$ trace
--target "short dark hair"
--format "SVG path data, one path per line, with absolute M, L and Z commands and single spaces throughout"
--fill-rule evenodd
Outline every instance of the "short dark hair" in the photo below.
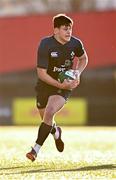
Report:
M 58 28 L 63 25 L 68 26 L 71 24 L 72 26 L 73 24 L 73 20 L 71 18 L 64 14 L 59 14 L 53 17 L 53 25 L 55 29 L 57 27 Z

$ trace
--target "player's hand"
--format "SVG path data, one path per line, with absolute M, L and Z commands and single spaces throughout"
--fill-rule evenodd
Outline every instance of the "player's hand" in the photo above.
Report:
M 80 79 L 72 80 L 67 80 L 65 79 L 63 83 L 61 85 L 61 89 L 64 89 L 71 90 L 75 88 L 79 85 L 80 81 Z

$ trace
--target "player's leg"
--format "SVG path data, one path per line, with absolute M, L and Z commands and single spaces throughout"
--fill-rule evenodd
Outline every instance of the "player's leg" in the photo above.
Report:
M 45 93 L 48 92 L 44 89 L 40 87 L 39 88 L 37 92 L 36 101 L 37 108 L 38 108 L 41 119 L 43 119 L 45 108 L 46 107 L 49 95 L 50 94 Z M 37 155 L 37 154 L 39 151 L 41 147 L 41 144 L 35 143 L 35 145 L 33 146 L 31 151 L 26 154 L 26 157 L 32 161 L 34 161 L 36 159 Z M 43 126 L 43 122 L 42 122 L 39 127 L 38 130 L 38 135 L 39 133 L 40 131 L 41 133 L 41 129 Z M 45 131 L 46 133 L 46 130 Z
M 56 124 L 54 120 L 54 117 L 57 112 L 63 107 L 65 103 L 65 99 L 61 96 L 57 95 L 53 95 L 49 97 L 49 100 L 45 110 L 44 117 L 44 119 L 43 119 L 46 124 L 51 125 L 52 125 L 52 128 L 51 133 L 53 136 L 55 141 L 56 147 L 59 152 L 62 152 L 64 149 L 64 144 L 61 138 L 62 131 L 60 127 L 56 126 Z
M 32 148 L 31 151 L 26 154 L 26 157 L 32 161 L 33 162 L 36 158 L 39 151 L 41 147 L 42 146 L 36 143 L 35 144 Z M 39 113 L 42 121 L 44 114 L 45 108 L 41 108 L 43 109 L 39 109 Z M 39 127 L 38 132 L 40 128 L 41 127 Z
M 58 112 L 63 106 L 65 102 L 65 99 L 62 97 L 58 95 L 53 95 L 55 96 L 50 96 L 48 100 L 48 102 L 44 112 L 43 121 L 40 126 L 38 132 L 38 134 L 35 146 L 33 147 L 35 148 L 32 148 L 31 152 L 27 153 L 26 157 L 27 156 L 31 161 L 34 161 L 37 156 L 38 153 L 41 147 L 48 136 L 52 129 L 53 118 L 56 112 Z M 39 101 L 39 108 L 43 107 Z M 41 111 L 41 117 L 43 114 L 41 109 Z M 59 130 L 60 132 L 60 129 Z M 60 133 L 61 135 L 61 132 Z
M 52 128 L 51 133 L 53 136 L 55 141 L 56 147 L 59 152 L 62 152 L 64 149 L 64 144 L 62 140 L 61 141 L 61 136 L 62 132 L 61 127 L 57 126 L 55 121 L 53 118 Z M 43 120 L 45 109 L 46 108 L 42 109 L 39 109 L 39 113 L 41 117 L 42 121 Z M 38 145 L 35 144 L 34 149 L 37 149 L 35 148 L 39 149 Z
M 62 132 L 61 128 L 56 126 L 55 124 L 54 126 L 54 117 L 57 112 L 63 107 L 67 100 L 70 95 L 70 92 L 68 91 L 66 91 L 61 92 L 61 95 L 51 95 L 48 100 L 48 102 L 44 111 L 44 113 L 40 112 L 42 115 L 43 119 L 42 128 L 41 126 L 38 132 L 38 137 L 36 141 L 36 143 L 40 145 L 40 144 L 42 140 L 42 143 L 44 138 L 45 140 L 47 137 L 46 138 L 44 137 L 45 135 L 45 130 L 44 126 L 46 126 L 46 128 L 50 130 L 50 131 L 53 135 L 55 140 L 56 147 L 58 151 L 62 152 L 64 148 L 64 144 L 62 140 L 61 141 L 61 136 Z M 44 135 L 44 136 L 40 135 L 40 133 L 41 135 L 43 131 Z M 49 131 L 48 133 L 46 129 L 46 134 L 49 134 Z M 51 130 L 49 128 L 50 126 Z M 41 132 L 40 130 L 41 128 Z M 40 140 L 41 138 L 41 141 Z
M 48 125 L 52 126 L 54 116 L 64 105 L 65 104 L 65 100 L 62 96 L 58 95 L 51 95 L 48 100 L 48 102 L 46 106 L 43 119 L 44 123 L 48 124 Z
M 40 108 L 42 109 L 38 109 L 39 111 L 39 115 L 40 113 L 41 120 L 43 120 L 45 109 L 46 108 Z
M 51 133 L 53 136 L 55 141 L 56 147 L 59 152 L 62 152 L 64 149 L 64 144 L 61 138 L 61 136 L 62 132 L 61 127 L 57 126 L 55 121 L 53 117 L 53 120 Z M 41 117 L 41 119 L 43 119 L 44 113 L 45 112 L 45 108 L 43 109 L 39 109 L 39 113 Z M 34 149 L 36 149 L 38 147 L 39 150 L 38 144 L 37 146 L 35 143 Z
M 52 129 L 53 119 L 55 114 L 63 107 L 65 103 L 65 99 L 62 97 L 58 95 L 53 95 L 49 97 L 47 105 L 45 109 L 43 120 L 42 124 L 41 124 L 38 132 L 38 136 L 36 141 L 37 145 L 38 143 L 41 147 L 48 136 Z
M 56 95 L 54 95 L 49 97 L 48 102 L 46 106 L 45 111 L 44 110 L 40 110 L 41 116 L 42 118 L 43 116 L 43 121 L 40 126 L 38 132 L 36 143 L 35 145 L 29 153 L 26 154 L 27 158 L 28 158 L 32 161 L 34 161 L 35 160 L 40 149 L 43 144 L 48 136 L 52 129 L 53 120 L 55 113 L 59 111 L 64 105 L 65 104 L 65 100 L 62 96 Z M 55 141 L 57 145 L 57 141 L 58 142 L 60 147 L 61 145 L 63 150 L 64 148 L 64 144 L 61 140 L 61 129 L 58 127 L 55 133 L 57 132 L 57 136 L 58 136 L 57 140 Z M 60 152 L 62 151 L 61 149 Z M 59 136 L 58 134 L 59 132 Z
M 52 118 L 52 129 L 50 133 L 53 135 L 55 141 L 56 147 L 59 152 L 62 152 L 64 149 L 64 144 L 61 138 L 61 136 L 62 132 L 61 127 L 57 126 L 55 120 L 54 121 L 55 114 Z M 63 106 L 62 104 L 61 107 L 60 106 L 58 110 L 57 108 L 57 113 L 60 109 L 61 111 L 61 109 L 64 105 L 66 101 L 66 98 L 63 96 L 59 96 L 58 94 L 59 101 L 61 101 L 60 98 L 61 98 L 63 102 Z M 59 102 L 54 99 L 58 96 L 53 96 L 53 99 L 52 104 L 54 108 L 56 105 L 56 101 L 59 105 Z M 51 98 L 52 97 L 48 98 L 51 99 Z M 49 108 L 49 103 L 48 106 Z M 46 109 L 47 111 L 47 108 Z
M 53 126 L 51 132 L 51 133 L 53 136 L 55 141 L 56 147 L 59 152 L 62 152 L 64 149 L 64 144 L 61 138 L 62 131 L 61 128 L 62 127 L 56 126 L 56 124 L 54 120 Z M 63 90 L 59 91 L 56 93 L 61 96 L 64 100 L 65 104 L 66 103 L 71 94 L 71 91 Z M 63 107 L 62 105 L 61 109 Z

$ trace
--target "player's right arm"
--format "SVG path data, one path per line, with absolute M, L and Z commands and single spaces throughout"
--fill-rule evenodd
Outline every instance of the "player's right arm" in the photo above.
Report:
M 61 83 L 53 78 L 47 73 L 48 65 L 49 56 L 48 49 L 48 42 L 47 44 L 45 40 L 42 40 L 38 49 L 37 58 L 37 74 L 39 79 L 44 82 L 48 84 L 56 87 L 60 89 L 71 89 L 75 88 L 78 84 L 75 80 L 70 82 L 65 81 L 62 83 Z
M 48 84 L 56 87 L 60 89 L 69 89 L 67 90 L 73 89 L 77 87 L 78 83 L 76 80 L 74 80 L 70 82 L 66 80 L 65 79 L 63 83 L 61 83 L 58 81 L 54 79 L 47 73 L 47 69 L 45 69 L 37 67 L 37 72 L 38 78 L 42 80 L 44 82 Z

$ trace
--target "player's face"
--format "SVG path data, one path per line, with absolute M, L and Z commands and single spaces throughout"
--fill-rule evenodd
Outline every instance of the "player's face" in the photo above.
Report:
M 70 41 L 70 40 L 72 33 L 72 25 L 67 26 L 63 25 L 61 26 L 59 27 L 61 28 L 57 28 L 56 31 L 56 35 L 59 41 L 63 44 L 64 44 L 69 41 Z

